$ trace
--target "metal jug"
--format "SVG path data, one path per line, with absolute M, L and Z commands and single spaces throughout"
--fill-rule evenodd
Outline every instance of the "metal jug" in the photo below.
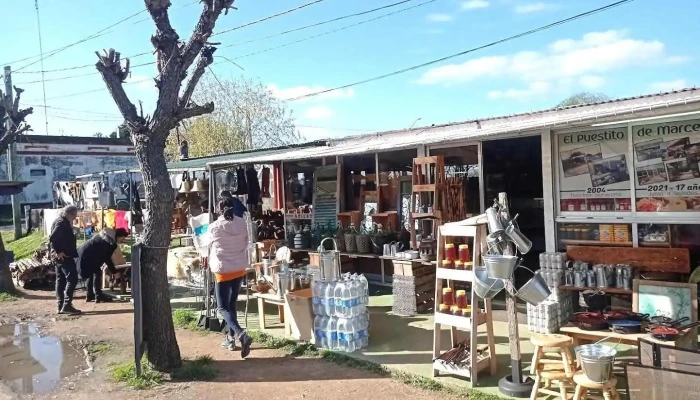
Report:
M 340 277 L 340 253 L 337 249 L 337 245 L 334 239 L 330 238 L 324 238 L 318 248 L 320 263 L 319 267 L 320 269 L 320 278 L 323 280 L 331 280 Z M 326 250 L 322 244 L 327 240 L 333 241 L 334 249 L 332 250 Z
M 392 242 L 391 247 L 391 253 L 392 257 L 396 257 L 396 254 L 404 250 L 404 244 L 401 242 Z
M 394 255 L 392 251 L 393 247 L 394 246 L 390 243 L 388 243 L 383 245 L 383 256 L 386 257 L 393 257 Z
M 500 214 L 497 209 L 493 207 L 488 207 L 485 212 L 488 224 L 488 229 L 491 234 L 502 232 L 504 229 L 504 225 Z
M 505 230 L 506 234 L 515 244 L 518 250 L 522 254 L 528 253 L 532 246 L 532 242 L 524 235 L 520 231 L 515 222 L 517 216 L 511 220 Z M 559 267 L 555 269 L 560 269 Z

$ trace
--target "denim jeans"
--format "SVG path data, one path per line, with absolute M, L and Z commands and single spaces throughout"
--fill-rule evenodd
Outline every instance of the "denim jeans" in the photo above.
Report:
M 244 331 L 239 324 L 237 320 L 236 304 L 238 296 L 244 277 L 240 277 L 229 281 L 215 283 L 215 293 L 218 309 L 218 311 L 226 322 L 229 329 L 229 334 L 233 337 L 239 337 Z
M 71 258 L 67 258 L 57 263 L 56 268 L 56 294 L 59 308 L 65 305 L 69 305 L 72 303 L 74 290 L 78 281 L 78 274 L 75 259 Z
M 103 272 L 101 268 L 98 268 L 98 270 L 87 278 L 86 282 L 87 298 L 92 300 L 98 296 L 102 296 L 102 288 Z

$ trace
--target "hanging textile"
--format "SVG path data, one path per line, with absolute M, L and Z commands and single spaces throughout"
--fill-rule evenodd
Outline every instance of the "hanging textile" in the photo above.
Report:
M 274 195 L 273 209 L 280 210 L 284 208 L 283 188 L 282 187 L 283 183 L 283 179 L 281 167 L 281 163 L 274 163 L 272 172 L 273 184 L 273 189 L 275 196 Z
M 126 217 L 126 211 L 118 210 L 116 211 L 115 212 L 115 229 L 122 228 L 127 230 L 128 232 L 129 228 L 129 224 L 128 221 Z
M 254 167 L 251 167 L 246 170 L 246 179 L 248 186 L 248 198 L 246 203 L 250 205 L 257 205 L 260 199 L 260 184 L 258 179 L 257 172 Z
M 243 195 L 248 194 L 248 186 L 246 180 L 246 173 L 244 169 L 240 168 L 236 170 L 237 182 L 237 186 L 235 194 L 238 195 Z
M 270 168 L 266 167 L 263 167 L 262 172 L 262 195 L 260 195 L 264 198 L 267 198 L 271 197 L 270 192 L 270 172 L 271 174 Z

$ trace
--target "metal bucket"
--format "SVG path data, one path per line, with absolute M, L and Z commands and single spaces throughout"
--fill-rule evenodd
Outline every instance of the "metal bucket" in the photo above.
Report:
M 516 291 L 516 296 L 530 304 L 537 306 L 547 298 L 550 296 L 551 292 L 546 283 L 542 275 L 536 273 L 525 267 L 518 267 L 523 268 L 533 273 L 533 277 Z
M 318 248 L 319 257 L 320 261 L 319 266 L 321 279 L 326 280 L 331 280 L 340 277 L 340 252 L 336 250 L 325 250 L 323 244 L 327 240 L 332 240 L 335 249 L 337 249 L 337 244 L 333 238 L 324 238 L 321 242 Z
M 494 233 L 502 231 L 505 229 L 501 216 L 497 209 L 490 207 L 485 210 L 488 225 L 488 229 L 489 233 Z
M 505 285 L 504 281 L 499 279 L 493 279 L 489 277 L 486 267 L 479 267 L 474 269 L 474 273 L 475 277 L 474 282 L 474 292 L 480 297 L 486 299 L 493 299 L 500 291 L 504 289 Z
M 514 271 L 519 262 L 518 257 L 509 255 L 484 255 L 483 258 L 489 278 L 498 279 L 511 279 Z
M 577 359 L 588 379 L 594 382 L 601 383 L 609 381 L 612 376 L 615 357 L 617 352 L 615 348 L 606 345 L 598 344 L 591 344 L 587 345 L 582 345 L 575 348 Z

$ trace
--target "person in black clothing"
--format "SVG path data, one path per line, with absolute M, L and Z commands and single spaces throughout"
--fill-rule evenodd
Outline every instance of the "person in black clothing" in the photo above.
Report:
M 112 302 L 112 298 L 102 293 L 102 265 L 106 265 L 112 275 L 116 274 L 117 271 L 112 261 L 112 256 L 119 244 L 123 243 L 129 233 L 125 228 L 119 228 L 115 230 L 107 228 L 90 239 L 78 248 L 78 253 L 77 264 L 81 279 L 87 280 L 86 285 L 87 291 L 86 302 Z
M 78 214 L 77 206 L 69 205 L 60 210 L 58 218 L 53 222 L 49 239 L 51 259 L 56 264 L 56 294 L 58 302 L 58 310 L 59 314 L 80 314 L 80 310 L 75 309 L 72 304 L 73 295 L 78 279 L 78 274 L 75 259 L 78 255 L 77 251 L 76 240 L 72 225 Z

